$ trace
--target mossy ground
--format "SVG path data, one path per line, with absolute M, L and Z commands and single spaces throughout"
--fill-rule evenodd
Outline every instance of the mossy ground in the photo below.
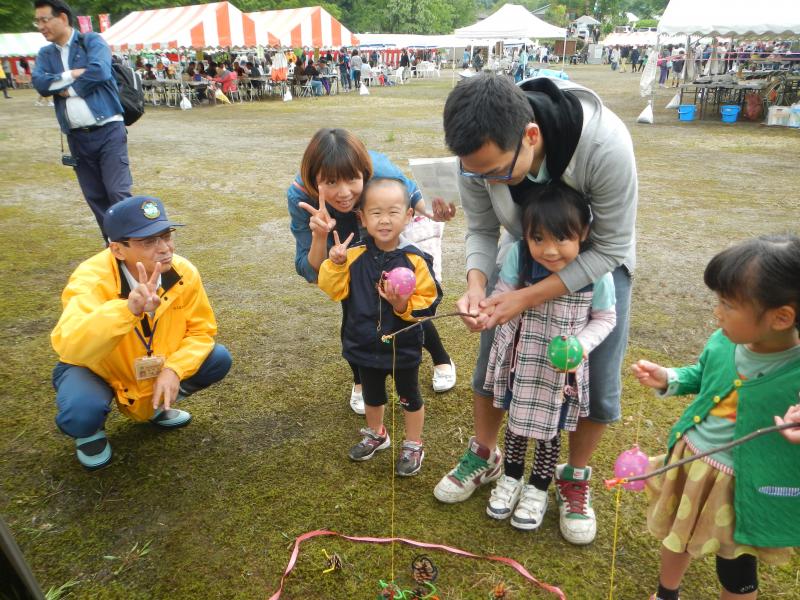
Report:
M 103 246 L 71 171 L 62 166 L 53 110 L 33 107 L 33 91 L 16 91 L 0 116 L 0 290 L 0 391 L 3 409 L 0 415 L 0 509 L 44 589 L 71 581 L 74 598 L 266 598 L 276 589 L 295 537 L 312 529 L 331 529 L 348 535 L 389 536 L 393 509 L 396 535 L 517 559 L 541 580 L 560 586 L 571 599 L 608 598 L 615 500 L 598 482 L 610 474 L 615 457 L 638 437 L 645 452 L 659 453 L 668 428 L 684 406 L 684 400 L 659 401 L 625 377 L 622 422 L 610 428 L 594 458 L 599 535 L 592 546 L 577 549 L 562 541 L 554 508 L 539 531 L 528 535 L 485 517 L 486 488 L 461 505 L 443 506 L 430 494 L 436 482 L 457 460 L 471 432 L 469 377 L 478 341 L 454 320 L 440 321 L 440 332 L 460 371 L 457 388 L 441 396 L 430 392 L 431 365 L 427 357 L 421 372 L 427 404 L 426 463 L 419 477 L 392 482 L 390 453 L 364 464 L 352 464 L 345 456 L 362 422 L 347 406 L 349 371 L 339 356 L 339 308 L 296 276 L 284 196 L 308 139 L 321 125 L 346 127 L 404 167 L 409 157 L 445 155 L 440 113 L 452 80 L 447 77 L 355 95 L 188 110 L 153 108 L 128 133 L 135 192 L 161 195 L 172 217 L 189 225 L 179 233 L 179 251 L 199 266 L 220 324 L 219 339 L 234 355 L 234 368 L 225 382 L 193 398 L 186 407 L 195 415 L 190 428 L 166 434 L 112 415 L 107 427 L 114 451 L 113 465 L 97 473 L 85 473 L 75 461 L 72 442 L 56 432 L 50 372 L 55 360 L 47 337 L 60 312 L 59 294 L 74 266 Z M 572 78 L 596 90 L 632 131 L 639 171 L 638 266 L 635 284 L 629 360 L 646 357 L 674 365 L 690 361 L 713 328 L 710 295 L 702 284 L 702 270 L 709 257 L 732 241 L 761 233 L 798 230 L 798 132 L 746 123 L 678 122 L 673 111 L 663 110 L 673 91 L 658 90 L 655 126 L 634 123 L 644 103 L 638 96 L 638 77 L 599 67 L 572 67 Z M 417 549 L 362 545 L 325 537 L 305 543 L 284 598 L 375 598 L 378 580 L 390 578 L 393 555 L 397 579 L 408 581 L 408 566 Z M 646 533 L 642 495 L 621 495 L 614 598 L 646 598 L 656 582 L 659 544 Z M 442 599 L 486 598 L 495 583 L 505 581 L 515 598 L 546 598 L 506 567 L 434 552 Z M 445 229 L 445 310 L 463 291 L 463 214 Z M 761 568 L 763 598 L 798 597 L 799 558 L 784 568 Z M 716 598 L 713 560 L 693 563 L 685 580 L 684 598 Z M 345 571 L 323 576 L 323 549 L 341 555 Z

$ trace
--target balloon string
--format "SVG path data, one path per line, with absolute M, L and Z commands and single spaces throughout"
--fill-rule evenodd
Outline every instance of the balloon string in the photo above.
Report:
M 393 540 L 390 545 L 391 551 L 390 581 L 395 582 L 395 550 L 396 546 L 395 539 L 395 492 L 396 474 L 394 468 L 394 461 L 390 459 L 391 479 L 391 496 L 390 519 L 390 536 Z M 393 439 L 393 443 L 397 443 L 395 419 L 396 404 L 398 400 L 397 395 L 396 370 L 396 346 L 393 342 L 392 347 L 392 384 L 393 388 L 391 412 L 391 436 Z M 390 444 L 390 454 L 393 460 L 395 453 L 393 447 Z
M 624 483 L 645 480 L 682 466 L 686 464 L 713 454 L 727 450 L 750 441 L 763 435 L 793 428 L 800 428 L 800 423 L 788 422 L 780 425 L 776 425 L 764 428 L 758 429 L 742 437 L 717 447 L 711 449 L 682 459 L 673 463 L 668 464 L 645 474 L 637 476 L 625 478 L 616 478 L 605 480 L 605 484 L 608 490 Z
M 613 597 L 615 569 L 616 551 L 618 538 L 619 518 L 621 499 L 621 492 L 622 488 L 618 486 L 617 491 L 615 505 L 615 513 L 613 534 L 612 553 L 610 572 L 610 579 L 608 600 L 612 600 Z
M 480 315 L 455 311 L 447 313 L 419 318 L 416 322 L 395 332 L 381 336 L 381 342 L 387 342 L 397 335 L 420 325 L 425 322 L 448 317 L 462 316 L 476 318 Z

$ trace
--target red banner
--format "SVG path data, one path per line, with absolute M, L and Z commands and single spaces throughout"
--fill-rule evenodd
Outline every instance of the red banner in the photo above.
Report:
M 77 16 L 79 27 L 81 33 L 92 32 L 93 30 L 91 16 Z
M 106 14 L 98 14 L 99 25 L 100 31 L 103 32 L 107 30 L 110 26 L 110 14 L 106 13 Z

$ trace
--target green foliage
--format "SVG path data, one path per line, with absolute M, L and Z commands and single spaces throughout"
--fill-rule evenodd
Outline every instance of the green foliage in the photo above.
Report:
M 33 16 L 32 2 L 25 0 L 0 0 L 0 22 L 2 24 L 0 33 L 6 33 L 27 32 L 35 30 L 31 23 Z

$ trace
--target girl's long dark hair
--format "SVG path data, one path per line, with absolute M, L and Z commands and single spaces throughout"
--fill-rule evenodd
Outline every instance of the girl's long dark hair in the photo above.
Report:
M 525 205 L 522 218 L 523 236 L 521 242 L 518 280 L 520 288 L 530 284 L 533 264 L 533 260 L 527 244 L 527 240 L 546 232 L 559 239 L 571 239 L 580 238 L 592 220 L 591 209 L 587 198 L 577 191 L 558 180 L 533 189 Z M 581 252 L 589 246 L 588 237 L 581 245 Z
M 763 314 L 767 310 L 787 305 L 794 308 L 796 315 L 796 325 L 800 331 L 800 238 L 796 235 L 774 235 L 760 237 L 741 242 L 721 252 L 712 258 L 704 271 L 704 281 L 707 286 L 722 297 L 753 305 Z

